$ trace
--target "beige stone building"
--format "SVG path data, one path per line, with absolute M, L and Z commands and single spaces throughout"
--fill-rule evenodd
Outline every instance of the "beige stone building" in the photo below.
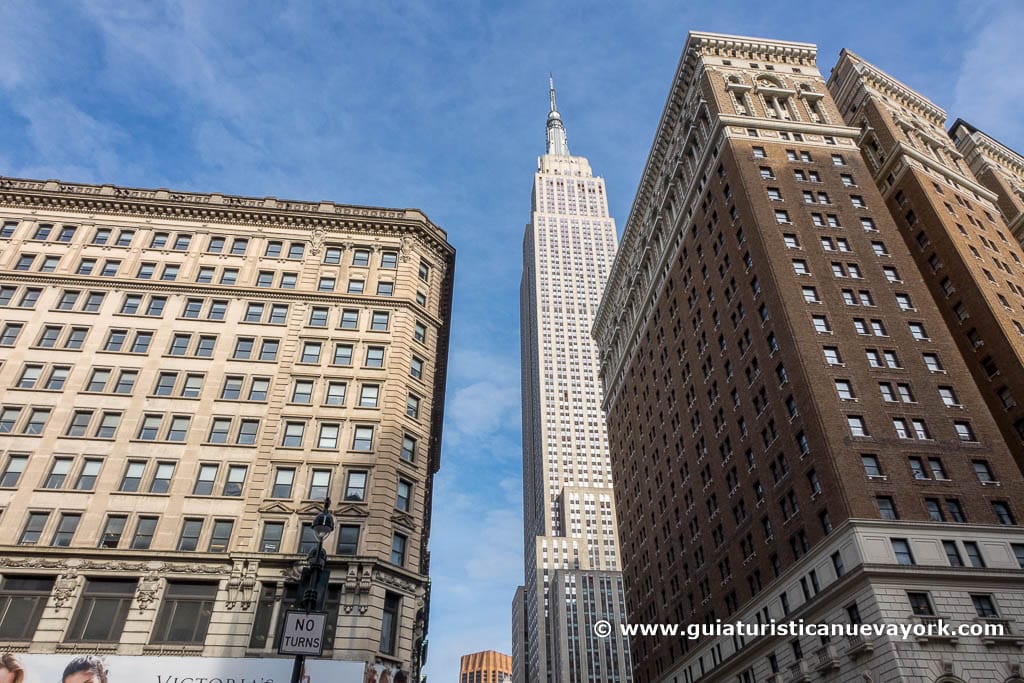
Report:
M 439 460 L 454 257 L 444 232 L 418 211 L 0 178 L 0 556 L 0 650 L 40 653 L 98 652 L 113 655 L 273 657 L 280 612 L 294 601 L 298 571 L 315 540 L 308 525 L 327 497 L 338 527 L 326 541 L 330 571 L 326 658 L 366 662 L 418 681 L 429 607 L 428 552 L 432 482 Z

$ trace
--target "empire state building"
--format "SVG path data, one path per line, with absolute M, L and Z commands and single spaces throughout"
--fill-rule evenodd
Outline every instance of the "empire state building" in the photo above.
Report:
M 617 624 L 626 622 L 611 471 L 599 375 L 599 356 L 590 332 L 617 246 L 615 223 L 609 215 L 604 180 L 593 175 L 587 158 L 571 154 L 551 83 L 545 154 L 539 157 L 533 185 L 530 223 L 526 226 L 523 245 L 523 274 L 520 288 L 523 438 L 525 578 L 513 604 L 513 666 L 516 683 L 631 682 L 628 641 L 618 635 Z M 616 626 L 610 638 L 594 634 L 594 624 L 603 619 Z

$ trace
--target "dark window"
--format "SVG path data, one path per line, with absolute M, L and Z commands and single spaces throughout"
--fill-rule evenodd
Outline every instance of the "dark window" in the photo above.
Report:
M 99 547 L 104 548 L 117 548 L 119 544 L 125 528 L 127 520 L 126 515 L 109 515 L 99 541 Z
M 202 644 L 205 639 L 217 594 L 217 584 L 186 581 L 168 581 L 160 611 L 157 618 L 151 642 L 156 643 L 183 643 Z
M 181 533 L 177 547 L 178 551 L 193 551 L 197 549 L 200 535 L 202 530 L 203 523 L 203 519 L 185 519 L 183 524 Z
M 358 554 L 358 543 L 360 531 L 360 527 L 355 525 L 341 525 L 338 532 L 337 553 L 339 555 L 351 556 Z
M 386 591 L 381 630 L 380 651 L 386 654 L 395 654 L 397 646 L 398 628 L 401 599 L 399 595 Z
M 154 517 L 140 517 L 131 544 L 131 549 L 140 549 L 144 550 L 150 547 L 158 522 L 158 518 Z
M 924 592 L 908 592 L 907 595 L 913 614 L 917 616 L 934 616 L 934 612 L 928 594 Z
M 404 566 L 406 558 L 407 538 L 404 534 L 394 533 L 390 558 L 393 565 L 400 566 Z
M 260 544 L 260 552 L 275 553 L 280 551 L 282 535 L 283 535 L 283 523 L 279 522 L 265 522 L 263 532 Z
M 247 471 L 247 466 L 243 465 L 230 465 L 224 487 L 223 495 L 228 496 L 240 496 L 242 492 Z
M 311 525 L 312 524 L 304 523 L 301 527 L 300 539 L 299 543 L 298 552 L 307 555 L 316 548 L 318 544 L 316 535 Z
M 30 512 L 20 539 L 19 544 L 24 545 L 31 545 L 39 542 L 43 528 L 44 528 L 49 517 L 49 512 Z
M 10 641 L 26 641 L 32 639 L 55 582 L 54 577 L 13 576 L 4 578 L 0 591 L 0 639 Z
M 81 518 L 81 515 L 77 513 L 61 513 L 57 527 L 52 540 L 51 545 L 55 547 L 69 547 Z
M 210 552 L 226 552 L 228 547 L 233 529 L 233 520 L 215 520 L 208 548 Z
M 137 580 L 105 579 L 97 579 L 87 578 L 80 600 L 66 637 L 68 641 L 87 642 L 107 642 L 118 643 L 137 587 Z

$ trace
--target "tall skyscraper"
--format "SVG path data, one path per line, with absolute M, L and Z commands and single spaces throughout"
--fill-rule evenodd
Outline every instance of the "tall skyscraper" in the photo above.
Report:
M 1024 250 L 1015 238 L 1008 222 L 1015 219 L 1012 194 L 1003 198 L 980 182 L 945 130 L 946 113 L 919 93 L 845 49 L 832 73 L 828 86 L 847 123 L 860 129 L 861 149 L 872 177 L 893 216 L 974 377 L 1020 467 L 1024 472 Z M 966 135 L 964 127 L 959 128 L 963 145 L 980 138 Z M 986 174 L 987 180 L 1010 180 L 1009 174 Z M 984 174 L 983 160 L 972 154 L 975 167 Z
M 421 212 L 283 200 L 0 178 L 0 503 L 5 521 L 0 536 L 0 649 L 57 657 L 80 651 L 135 657 L 131 671 L 169 665 L 166 655 L 192 658 L 175 674 L 285 678 L 291 663 L 274 659 L 282 609 L 294 606 L 299 570 L 316 541 L 310 524 L 327 497 L 338 527 L 326 541 L 328 562 L 326 659 L 308 663 L 335 681 L 362 683 L 367 666 L 418 679 L 429 605 L 428 550 L 432 481 L 439 464 L 454 252 L 443 232 Z M 260 658 L 259 662 L 227 665 L 222 658 Z
M 526 627 L 513 633 L 516 676 L 531 683 L 631 682 L 628 645 L 621 637 L 603 641 L 594 635 L 592 625 L 601 618 L 617 623 L 625 620 L 611 474 L 598 374 L 598 356 L 589 332 L 618 242 L 614 221 L 609 215 L 603 178 L 593 176 L 587 158 L 571 155 L 552 84 L 547 122 L 547 146 L 534 177 L 531 220 L 525 231 L 521 307 L 525 561 L 524 599 L 513 606 L 514 621 Z
M 638 637 L 633 641 L 634 675 L 640 683 L 804 681 L 1005 681 L 1019 674 L 1021 626 L 1014 620 L 1024 606 L 1024 534 L 1020 528 L 1024 483 L 1011 454 L 860 153 L 861 130 L 846 126 L 815 64 L 816 48 L 810 44 L 702 33 L 689 33 L 594 327 L 600 350 L 629 615 L 634 622 L 701 624 L 800 620 L 815 624 L 900 623 L 1005 624 L 1005 635 L 899 639 L 885 634 L 823 639 L 814 634 L 792 637 Z

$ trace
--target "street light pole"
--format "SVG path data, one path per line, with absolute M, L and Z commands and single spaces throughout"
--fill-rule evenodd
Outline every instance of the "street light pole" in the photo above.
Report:
M 335 527 L 334 519 L 329 510 L 331 499 L 325 498 L 322 509 L 312 523 L 312 529 L 317 539 L 317 545 L 307 556 L 307 566 L 303 568 L 300 581 L 298 607 L 307 611 L 323 611 L 327 595 L 330 572 L 327 568 L 327 554 L 323 547 L 323 542 L 333 531 Z M 306 659 L 305 655 L 295 655 L 291 683 L 300 683 Z

